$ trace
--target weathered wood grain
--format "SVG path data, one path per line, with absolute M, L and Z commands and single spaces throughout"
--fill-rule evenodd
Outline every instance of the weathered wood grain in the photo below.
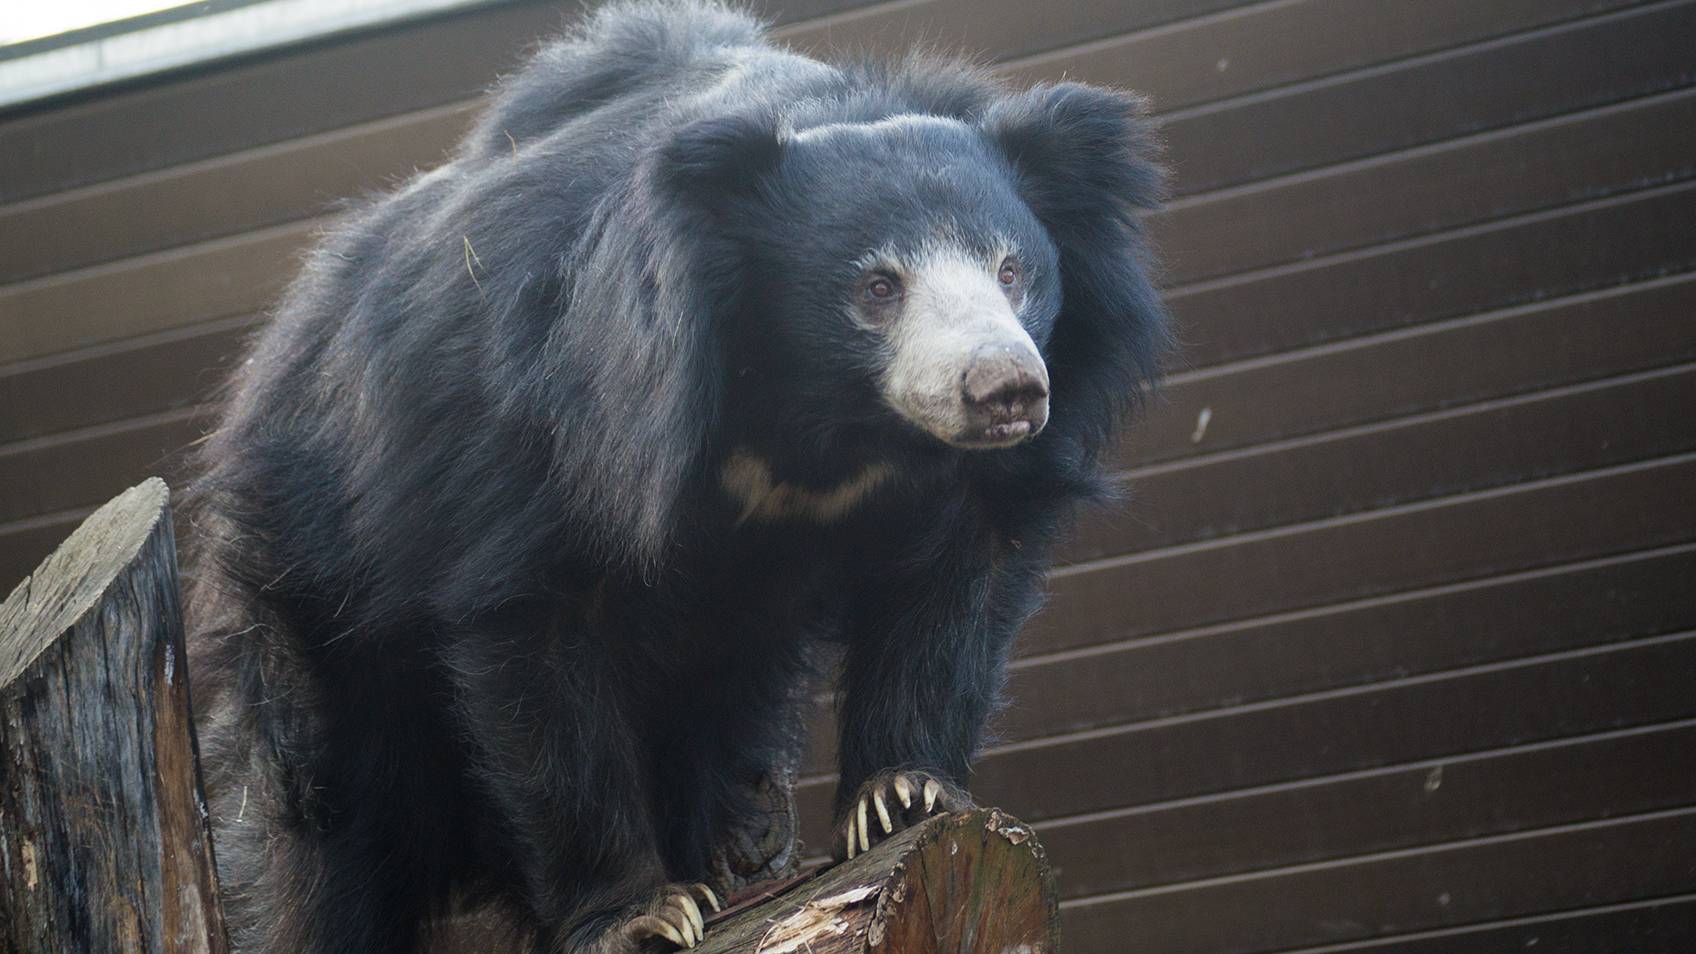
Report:
M 164 482 L 152 479 L 122 494 L 94 514 L 0 605 L 0 953 L 122 952 L 221 954 L 227 950 L 190 712 L 172 525 Z

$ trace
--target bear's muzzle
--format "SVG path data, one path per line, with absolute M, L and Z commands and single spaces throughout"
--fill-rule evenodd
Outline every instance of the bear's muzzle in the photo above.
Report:
M 1021 341 L 982 346 L 974 352 L 963 374 L 960 398 L 965 426 L 951 443 L 967 448 L 989 448 L 1010 446 L 1040 433 L 1048 419 L 1049 384 L 1046 366 L 1026 337 Z

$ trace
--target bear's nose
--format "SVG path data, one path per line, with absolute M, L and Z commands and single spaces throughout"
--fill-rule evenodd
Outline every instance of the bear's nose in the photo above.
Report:
M 1045 365 L 1034 351 L 1012 345 L 998 345 L 977 349 L 963 374 L 961 394 L 967 425 L 966 441 L 994 446 L 1005 446 L 1035 435 L 1047 424 L 1049 384 Z

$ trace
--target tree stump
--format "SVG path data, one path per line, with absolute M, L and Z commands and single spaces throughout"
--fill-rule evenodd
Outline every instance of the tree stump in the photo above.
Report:
M 164 482 L 151 479 L 119 496 L 95 513 L 0 605 L 0 952 L 227 952 L 189 702 L 174 541 Z
M 777 896 L 739 904 L 709 921 L 706 936 L 695 954 L 1052 954 L 1058 950 L 1058 912 L 1054 882 L 1043 851 L 1030 828 L 999 811 L 991 809 L 935 818 L 898 834 L 866 854 L 785 887 Z

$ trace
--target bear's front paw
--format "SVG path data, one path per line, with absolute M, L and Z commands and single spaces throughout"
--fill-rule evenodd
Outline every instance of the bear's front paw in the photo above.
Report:
M 652 950 L 654 945 L 643 946 L 645 941 L 664 942 L 674 948 L 693 948 L 704 938 L 704 926 L 701 905 L 706 905 L 714 912 L 721 910 L 719 899 L 707 885 L 698 884 L 670 884 L 659 890 L 653 900 L 640 912 L 623 925 L 620 933 L 633 949 Z
M 883 771 L 868 779 L 848 806 L 844 819 L 838 823 L 832 854 L 839 861 L 853 858 L 884 838 L 938 813 L 952 813 L 970 810 L 976 806 L 967 792 L 927 772 L 909 769 Z
M 756 882 L 788 879 L 798 874 L 799 860 L 796 837 L 796 811 L 791 776 L 785 772 L 763 776 L 747 790 L 747 809 L 719 837 L 712 854 L 709 882 L 727 898 Z

